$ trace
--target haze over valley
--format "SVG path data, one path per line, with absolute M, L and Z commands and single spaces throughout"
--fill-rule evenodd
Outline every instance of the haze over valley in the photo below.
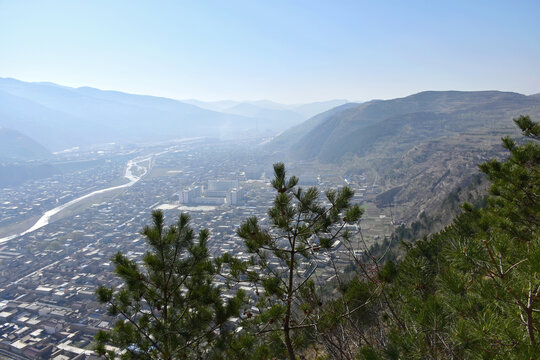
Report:
M 0 80 L 0 125 L 4 128 L 18 131 L 54 152 L 65 150 L 74 147 L 102 146 L 111 142 L 122 144 L 171 140 L 192 137 L 240 138 L 250 136 L 271 135 L 286 129 L 291 125 L 298 124 L 307 119 L 311 114 L 328 109 L 347 101 L 341 100 L 291 106 L 268 102 L 247 103 L 231 102 L 229 107 L 224 107 L 219 110 L 210 110 L 211 104 L 199 106 L 171 99 L 101 90 L 87 87 L 71 88 L 51 83 L 31 83 L 5 78 Z M 16 158 L 18 154 L 11 154 L 4 152 L 3 156 L 11 156 Z M 21 150 L 20 157 L 26 156 Z
M 108 350 L 127 357 L 163 359 L 360 359 L 429 358 L 533 358 L 540 311 L 538 272 L 538 149 L 540 109 L 540 27 L 536 17 L 540 8 L 536 2 L 502 3 L 367 3 L 201 2 L 125 3 L 60 1 L 47 4 L 28 0 L 0 3 L 0 221 L 0 359 L 98 360 Z
M 95 287 L 101 283 L 115 283 L 108 260 L 119 249 L 135 257 L 144 252 L 145 245 L 139 232 L 152 210 L 162 209 L 169 220 L 180 211 L 189 212 L 195 224 L 204 224 L 211 232 L 210 252 L 216 255 L 224 251 L 242 255 L 244 246 L 234 233 L 243 219 L 249 216 L 264 217 L 273 200 L 269 185 L 273 163 L 285 160 L 291 173 L 299 175 L 302 186 L 316 185 L 323 190 L 348 185 L 356 192 L 355 198 L 367 211 L 361 222 L 363 239 L 371 246 L 391 237 L 398 226 L 409 226 L 430 214 L 431 232 L 441 228 L 459 211 L 458 201 L 482 198 L 485 187 L 478 171 L 478 164 L 492 157 L 504 157 L 499 138 L 507 134 L 519 135 L 509 120 L 522 114 L 540 115 L 540 98 L 510 92 L 488 91 L 480 92 L 428 91 L 397 99 L 349 103 L 339 100 L 313 104 L 289 106 L 265 102 L 198 104 L 208 109 L 174 100 L 86 88 L 74 89 L 48 83 L 27 83 L 3 78 L 0 83 L 3 146 L 0 181 L 0 248 L 2 281 L 0 291 L 4 299 L 20 299 L 17 304 L 45 309 L 62 309 L 64 332 L 79 331 L 83 339 L 78 348 L 69 350 L 80 355 L 94 332 L 111 324 L 92 298 Z M 309 108 L 323 111 L 304 120 Z M 333 276 L 323 265 L 319 276 Z M 73 312 L 72 306 L 85 302 L 85 308 Z M 344 257 L 340 266 L 348 266 Z

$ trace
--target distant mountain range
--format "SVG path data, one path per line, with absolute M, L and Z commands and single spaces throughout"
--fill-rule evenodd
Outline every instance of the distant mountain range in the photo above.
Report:
M 304 120 L 306 114 L 315 109 L 334 106 L 332 102 L 301 105 L 296 106 L 300 112 L 264 107 L 262 105 L 232 102 L 228 112 L 222 112 L 167 98 L 130 94 L 114 91 L 105 91 L 88 87 L 74 88 L 62 86 L 51 83 L 30 83 L 7 78 L 0 78 L 0 126 L 16 130 L 29 137 L 53 151 L 57 151 L 76 146 L 87 146 L 112 142 L 122 143 L 137 142 L 146 142 L 203 136 L 210 137 L 231 138 L 255 134 L 264 134 L 281 131 Z M 272 102 L 272 106 L 282 106 Z
M 226 101 L 206 102 L 190 99 L 182 101 L 205 109 L 216 111 L 258 119 L 266 122 L 274 124 L 284 130 L 301 123 L 306 120 L 322 112 L 347 103 L 347 100 L 339 99 L 327 101 L 304 104 L 281 104 L 266 100 L 241 102 L 235 101 Z
M 288 117 L 299 123 L 329 109 L 348 103 L 347 100 L 341 99 L 303 104 L 281 104 L 267 100 L 239 102 L 237 101 L 226 101 L 206 102 L 190 99 L 182 101 L 206 109 L 228 113 L 249 116 L 257 116 L 269 119 L 280 118 L 281 116 Z M 288 127 L 295 125 L 294 123 L 288 123 Z

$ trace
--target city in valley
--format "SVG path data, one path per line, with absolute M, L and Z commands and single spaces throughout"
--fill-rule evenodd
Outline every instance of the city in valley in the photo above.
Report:
M 57 154 L 54 163 L 62 172 L 49 177 L 3 188 L 0 192 L 0 338 L 0 358 L 25 358 L 38 356 L 57 359 L 75 358 L 80 359 L 93 358 L 93 338 L 98 330 L 110 328 L 115 319 L 107 315 L 107 308 L 97 302 L 95 291 L 99 285 L 116 287 L 122 283 L 114 274 L 110 259 L 118 251 L 139 262 L 148 247 L 140 230 L 151 221 L 151 211 L 158 209 L 163 210 L 167 224 L 174 223 L 181 212 L 189 213 L 194 229 L 208 228 L 211 234 L 210 249 L 213 254 L 231 253 L 243 261 L 249 258 L 235 232 L 241 223 L 250 216 L 257 216 L 266 226 L 267 212 L 275 195 L 270 184 L 273 174 L 272 164 L 283 160 L 256 147 L 257 140 L 230 142 L 206 139 L 189 139 L 161 145 L 123 147 L 111 145 L 100 150 L 88 151 L 73 150 Z M 347 185 L 355 191 L 354 201 L 364 206 L 365 213 L 359 225 L 352 228 L 358 242 L 361 229 L 365 243 L 369 244 L 393 232 L 391 210 L 378 208 L 371 201 L 379 191 L 375 178 L 358 175 L 345 176 L 335 167 L 305 162 L 286 163 L 287 174 L 299 176 L 301 187 L 316 186 L 322 191 Z M 317 256 L 316 272 L 320 281 L 330 280 L 334 273 L 331 263 L 343 268 L 351 263 L 350 249 L 335 243 L 333 251 Z M 254 298 L 254 290 L 248 282 L 238 285 Z M 355 248 L 362 249 L 361 244 L 352 244 Z M 353 253 L 360 256 L 361 249 Z

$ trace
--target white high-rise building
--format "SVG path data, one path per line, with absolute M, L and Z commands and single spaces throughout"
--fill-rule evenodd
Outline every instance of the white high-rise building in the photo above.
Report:
M 227 196 L 226 197 L 228 206 L 229 205 L 237 205 L 242 203 L 243 199 L 243 191 L 240 189 L 233 188 L 233 189 L 227 192 Z
M 180 192 L 179 201 L 182 204 L 189 204 L 190 200 L 189 193 L 189 189 L 185 189 Z
M 179 198 L 180 198 L 180 203 L 183 204 L 189 204 L 194 202 L 197 198 L 201 197 L 201 189 L 198 185 L 197 187 L 185 189 L 181 191 Z

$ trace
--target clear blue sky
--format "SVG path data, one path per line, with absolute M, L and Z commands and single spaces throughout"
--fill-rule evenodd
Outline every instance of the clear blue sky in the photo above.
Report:
M 528 94 L 540 92 L 540 1 L 480 1 L 476 0 L 460 1 L 394 1 L 284 0 L 152 1 L 86 0 L 46 1 L 0 0 L 0 77 L 11 77 L 27 81 L 48 81 L 70 86 L 87 86 L 178 98 L 253 100 L 264 98 L 287 103 L 305 102 L 337 98 L 364 100 L 404 96 L 423 90 L 471 90 L 492 89 L 514 91 Z

